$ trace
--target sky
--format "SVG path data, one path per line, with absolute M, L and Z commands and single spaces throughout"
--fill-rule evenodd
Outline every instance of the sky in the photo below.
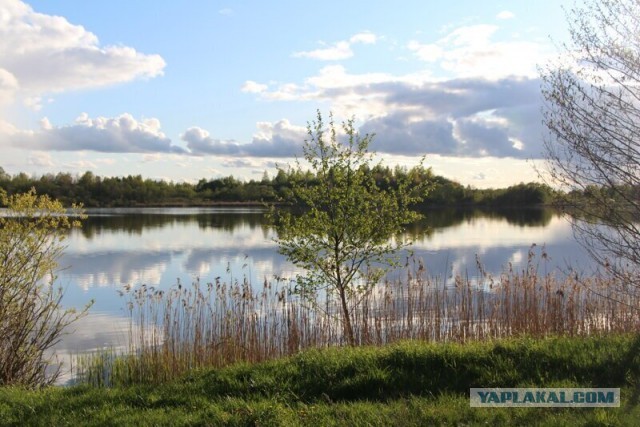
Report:
M 459 0 L 448 2 L 423 1 L 262 1 L 238 0 L 36 1 L 0 0 L 0 167 L 12 175 L 22 171 L 35 176 L 66 171 L 75 175 L 90 171 L 103 176 L 141 175 L 146 178 L 193 182 L 231 175 L 244 179 L 258 179 L 292 163 L 301 154 L 308 124 L 319 109 L 326 118 L 332 112 L 337 123 L 353 117 L 361 134 L 376 134 L 370 147 L 385 164 L 413 166 L 421 160 L 437 174 L 477 188 L 500 187 L 539 179 L 535 168 L 543 165 L 542 101 L 538 68 L 558 56 L 558 47 L 568 36 L 565 9 L 574 2 L 556 0 L 538 1 Z

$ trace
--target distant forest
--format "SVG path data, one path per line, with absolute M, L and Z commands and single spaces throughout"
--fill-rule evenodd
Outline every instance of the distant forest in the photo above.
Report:
M 38 194 L 46 194 L 67 204 L 82 203 L 87 207 L 183 206 L 203 206 L 221 204 L 259 204 L 263 203 L 294 204 L 292 186 L 294 182 L 306 182 L 312 185 L 315 178 L 310 172 L 289 171 L 279 170 L 275 176 L 270 176 L 265 172 L 260 180 L 243 181 L 232 176 L 213 179 L 202 179 L 196 184 L 161 181 L 145 179 L 140 175 L 131 175 L 124 177 L 100 177 L 88 171 L 81 175 L 73 175 L 68 173 L 48 174 L 33 178 L 22 172 L 11 177 L 0 166 L 0 187 L 10 194 L 22 193 L 34 187 Z M 556 192 L 547 185 L 536 183 L 524 183 L 501 189 L 475 189 L 434 174 L 430 168 L 417 167 L 410 170 L 403 167 L 392 168 L 376 165 L 368 173 L 372 174 L 379 188 L 386 189 L 396 186 L 398 181 L 412 173 L 413 179 L 428 181 L 431 185 L 431 191 L 421 207 L 452 206 L 475 206 L 518 207 L 547 205 L 553 202 Z

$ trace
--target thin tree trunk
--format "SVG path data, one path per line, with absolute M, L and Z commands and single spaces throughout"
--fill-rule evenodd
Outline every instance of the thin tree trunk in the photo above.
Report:
M 343 315 L 343 320 L 344 332 L 347 338 L 348 342 L 350 346 L 355 346 L 355 341 L 353 327 L 351 321 L 350 314 L 347 303 L 346 298 L 345 290 L 342 284 L 340 284 L 339 289 L 339 293 Z

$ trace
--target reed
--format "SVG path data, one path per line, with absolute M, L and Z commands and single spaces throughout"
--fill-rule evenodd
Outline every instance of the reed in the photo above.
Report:
M 294 354 L 304 349 L 346 345 L 336 300 L 322 295 L 300 297 L 291 293 L 287 282 L 279 280 L 254 287 L 246 278 L 228 283 L 219 281 L 204 284 L 197 280 L 188 286 L 179 283 L 167 290 L 144 286 L 126 288 L 122 295 L 127 301 L 130 319 L 128 352 L 109 350 L 79 357 L 74 366 L 79 381 L 99 386 L 165 382 L 182 375 L 189 370 L 206 367 L 220 367 L 239 362 L 257 362 Z M 580 279 L 574 275 L 560 279 L 552 274 L 538 274 L 547 257 L 544 251 L 531 248 L 525 268 L 517 270 L 510 264 L 498 278 L 487 274 L 478 262 L 478 274 L 473 277 L 459 276 L 450 281 L 429 276 L 420 260 L 408 259 L 401 279 L 381 283 L 366 293 L 352 293 L 351 298 L 355 339 L 358 345 L 384 345 L 402 340 L 445 341 L 463 342 L 519 336 L 543 337 L 551 335 L 579 336 L 638 331 L 640 324 L 640 301 L 629 295 L 622 299 L 609 297 L 610 282 L 603 278 Z

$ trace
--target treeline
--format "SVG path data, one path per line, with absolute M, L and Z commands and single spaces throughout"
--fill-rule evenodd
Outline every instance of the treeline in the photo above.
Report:
M 207 180 L 203 178 L 197 184 L 161 181 L 143 178 L 140 174 L 123 177 L 101 177 L 89 172 L 79 175 L 66 173 L 50 174 L 34 177 L 21 173 L 11 176 L 0 167 L 0 187 L 10 194 L 25 192 L 34 187 L 39 194 L 46 194 L 67 204 L 81 203 L 89 207 L 162 206 L 209 205 L 224 203 L 294 203 L 292 186 L 296 183 L 312 183 L 317 179 L 309 172 L 279 170 L 275 176 L 270 176 L 265 172 L 260 180 L 243 181 L 231 176 Z M 390 189 L 410 176 L 413 182 L 428 181 L 432 188 L 423 204 L 427 206 L 493 206 L 500 207 L 545 205 L 552 202 L 556 194 L 549 186 L 536 183 L 520 184 L 502 189 L 475 189 L 434 174 L 430 168 L 419 167 L 411 169 L 400 167 L 393 168 L 377 166 L 368 171 L 373 177 L 380 189 Z

